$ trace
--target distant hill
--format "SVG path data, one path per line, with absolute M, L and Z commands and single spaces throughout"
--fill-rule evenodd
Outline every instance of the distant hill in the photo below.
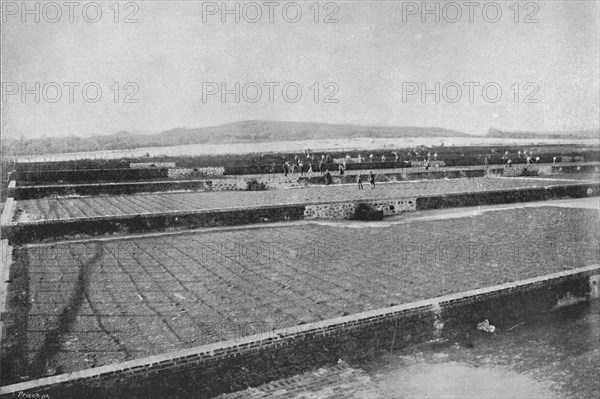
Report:
M 251 120 L 204 128 L 178 128 L 154 134 L 133 134 L 123 131 L 108 136 L 44 138 L 19 140 L 8 139 L 3 141 L 3 155 L 36 155 L 104 150 L 120 150 L 147 147 L 158 147 L 207 143 L 214 144 L 256 142 L 290 141 L 319 139 L 360 138 L 435 137 L 471 137 L 467 134 L 449 129 L 433 127 L 394 127 L 296 122 L 268 121 L 257 121 Z
M 557 132 L 542 132 L 520 131 L 504 131 L 492 128 L 488 132 L 485 137 L 496 138 L 503 138 L 526 139 L 534 138 L 545 139 L 596 139 L 600 138 L 600 130 L 585 130 L 579 131 Z

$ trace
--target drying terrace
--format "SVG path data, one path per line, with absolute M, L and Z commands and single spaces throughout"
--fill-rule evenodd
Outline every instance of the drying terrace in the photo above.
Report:
M 500 210 L 450 210 L 421 214 L 418 218 L 392 218 L 385 222 L 303 222 L 265 227 L 216 229 L 211 231 L 153 235 L 127 238 L 73 241 L 48 245 L 29 245 L 16 252 L 9 292 L 8 337 L 3 343 L 2 355 L 16 366 L 20 362 L 31 378 L 48 372 L 46 367 L 60 367 L 65 371 L 77 370 L 209 343 L 282 327 L 286 327 L 526 278 L 598 263 L 600 259 L 595 238 L 600 234 L 600 218 L 597 210 L 549 206 L 538 202 L 527 207 L 505 206 Z M 585 203 L 594 205 L 593 199 L 584 199 Z
M 493 178 L 445 179 L 377 184 L 374 190 L 370 190 L 366 181 L 364 190 L 358 190 L 355 184 L 325 186 L 249 192 L 244 191 L 222 192 L 173 192 L 169 193 L 79 197 L 53 197 L 31 200 L 20 200 L 16 202 L 14 222 L 20 223 L 33 221 L 108 216 L 133 215 L 148 213 L 183 211 L 211 210 L 292 204 L 305 204 L 326 202 L 410 198 L 426 195 L 459 193 L 466 192 L 485 192 L 489 191 L 574 184 L 585 182 L 582 180 L 572 179 L 567 174 L 559 177 L 541 179 L 537 178 Z

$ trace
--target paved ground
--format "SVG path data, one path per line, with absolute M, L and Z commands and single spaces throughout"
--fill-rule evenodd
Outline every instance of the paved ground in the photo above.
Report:
M 102 196 L 71 198 L 46 198 L 31 200 L 17 201 L 14 221 L 20 222 L 100 216 L 179 211 L 219 209 L 234 207 L 245 207 L 297 203 L 309 203 L 345 200 L 376 199 L 410 197 L 443 193 L 471 192 L 530 187 L 542 187 L 550 185 L 560 185 L 582 183 L 564 175 L 553 180 L 534 178 L 494 178 L 450 179 L 379 184 L 372 191 L 365 182 L 365 190 L 359 190 L 353 185 L 338 185 L 251 192 L 226 192 L 138 194 L 134 195 Z
M 562 311 L 557 311 L 520 324 L 510 331 L 497 331 L 495 335 L 484 333 L 475 339 L 473 348 L 466 348 L 463 342 L 448 342 L 443 345 L 423 345 L 377 356 L 365 363 L 353 365 L 342 363 L 231 394 L 221 395 L 221 399 L 268 398 L 306 399 L 313 398 L 387 398 L 391 399 L 408 398 L 585 398 L 596 398 L 600 389 L 600 351 L 597 346 L 600 339 L 600 302 L 596 301 L 589 304 L 576 305 Z M 193 398 L 191 387 L 173 387 L 185 393 Z
M 26 252 L 28 267 L 21 270 L 26 274 L 13 280 L 10 287 L 23 287 L 24 293 L 9 291 L 9 295 L 20 295 L 20 313 L 8 315 L 24 325 L 23 352 L 33 369 L 45 366 L 71 371 L 290 326 L 541 275 L 562 270 L 595 264 L 600 261 L 597 238 L 600 234 L 600 216 L 596 209 L 553 207 L 538 202 L 539 207 L 505 208 L 481 207 L 467 216 L 454 214 L 454 210 L 438 211 L 434 220 L 408 220 L 402 217 L 392 218 L 385 222 L 341 222 L 280 224 L 276 226 L 220 229 L 182 234 L 156 234 L 145 238 L 115 239 L 28 246 Z

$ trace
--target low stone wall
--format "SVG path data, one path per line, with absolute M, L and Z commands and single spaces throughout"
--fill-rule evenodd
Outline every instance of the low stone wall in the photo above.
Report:
M 223 168 L 214 168 L 208 167 L 195 169 L 176 168 L 167 170 L 168 178 L 172 180 L 179 179 L 183 181 L 155 181 L 141 182 L 133 181 L 129 182 L 49 185 L 8 187 L 8 194 L 14 196 L 18 200 L 33 199 L 51 196 L 112 195 L 173 191 L 245 191 L 248 178 L 214 178 L 208 179 L 203 177 L 210 174 L 215 175 L 222 174 Z M 596 173 L 600 171 L 599 165 L 556 165 L 518 164 L 509 169 L 497 166 L 490 166 L 487 170 L 481 169 L 470 169 L 438 171 L 434 169 L 401 173 L 376 174 L 376 182 L 393 182 L 444 179 L 475 178 L 484 176 L 493 177 L 508 177 L 531 176 L 561 173 Z M 266 174 L 257 176 L 257 181 L 264 184 L 269 189 L 276 189 L 326 184 L 324 176 L 300 176 L 296 174 L 285 177 L 280 174 Z M 344 176 L 333 176 L 333 184 L 356 184 L 356 175 L 346 175 Z M 368 180 L 367 175 L 362 175 L 363 184 Z M 158 173 L 148 169 L 152 173 Z
M 24 200 L 41 198 L 53 196 L 83 196 L 106 195 L 122 195 L 140 193 L 153 193 L 175 191 L 235 191 L 246 190 L 247 182 L 242 179 L 214 179 L 210 180 L 168 181 L 142 182 L 116 183 L 74 184 L 31 186 L 18 186 L 9 190 L 9 195 L 11 195 L 17 200 Z
M 506 331 L 518 320 L 526 321 L 531 316 L 550 311 L 568 300 L 590 301 L 598 298 L 598 283 L 600 275 L 600 266 L 596 265 L 544 276 L 357 314 L 273 331 L 165 354 L 7 386 L 0 388 L 0 398 L 8 398 L 23 394 L 53 397 L 119 398 L 142 397 L 175 397 L 178 385 L 199 397 L 211 397 L 219 394 L 243 389 L 320 367 L 334 364 L 340 359 L 350 363 L 367 360 L 381 353 L 429 341 L 450 339 L 464 342 L 465 333 L 478 334 L 477 324 L 487 319 L 495 328 L 498 335 Z
M 168 176 L 168 168 L 123 168 L 121 169 L 84 169 L 62 170 L 46 170 L 17 172 L 14 177 L 18 184 L 25 183 L 35 183 L 46 184 L 62 182 L 68 183 L 97 182 L 103 181 L 108 182 L 133 181 L 159 179 L 166 179 Z
M 566 165 L 557 165 L 552 167 L 552 172 L 555 173 L 596 173 L 600 172 L 600 169 L 598 165 Z
M 240 179 L 212 179 L 209 187 L 211 191 L 243 191 L 247 189 L 247 181 Z
M 600 183 L 592 183 L 588 184 L 583 184 L 560 186 L 522 188 L 507 190 L 492 190 L 481 192 L 474 192 L 424 196 L 417 198 L 417 210 L 423 210 L 488 205 L 523 202 L 542 201 L 553 199 L 574 198 L 580 198 L 600 195 Z
M 539 166 L 535 164 L 528 164 L 530 165 L 524 164 L 526 165 L 515 165 L 505 169 L 500 172 L 503 177 L 513 177 L 532 176 L 536 176 L 540 174 Z
M 426 170 L 424 168 L 420 172 L 413 169 L 407 172 L 385 173 L 375 174 L 375 178 L 376 182 L 394 182 L 409 181 L 430 180 L 450 178 L 454 179 L 459 178 L 471 178 L 482 177 L 486 175 L 485 170 L 481 169 L 466 169 L 448 170 L 440 171 L 433 168 Z M 333 175 L 333 184 L 357 184 L 356 175 Z M 311 177 L 306 176 L 300 177 L 300 181 L 306 182 L 306 184 L 321 185 L 326 184 L 325 177 L 319 174 Z M 361 175 L 363 183 L 368 183 L 368 171 Z
M 173 179 L 178 179 L 195 177 L 202 176 L 219 176 L 223 175 L 225 171 L 225 167 L 210 167 L 188 168 L 176 168 L 174 164 L 173 167 L 168 168 L 168 178 Z
M 407 198 L 396 200 L 380 200 L 336 203 L 314 204 L 307 204 L 304 211 L 304 219 L 352 219 L 359 203 L 363 203 L 379 210 L 383 210 L 384 216 L 392 216 L 402 213 L 416 210 L 416 198 Z
M 583 156 L 579 156 L 575 155 L 577 156 L 561 156 L 561 162 L 583 162 L 585 161 L 585 157 Z
M 585 183 L 572 185 L 524 188 L 448 194 L 438 194 L 413 198 L 394 198 L 377 200 L 353 201 L 340 201 L 327 203 L 278 205 L 220 210 L 160 213 L 89 218 L 64 219 L 48 221 L 2 224 L 2 236 L 8 238 L 12 244 L 58 239 L 68 237 L 96 236 L 108 234 L 154 232 L 197 228 L 307 219 L 350 219 L 359 203 L 365 203 L 382 210 L 386 216 L 410 211 L 537 201 L 566 198 L 579 198 L 600 195 L 600 183 Z
M 222 210 L 196 211 L 143 214 L 87 218 L 65 219 L 2 225 L 2 229 L 11 244 L 16 244 L 68 238 L 76 238 L 117 234 L 125 234 L 193 229 L 203 227 L 214 227 L 276 222 L 301 219 L 304 211 L 304 205 L 280 205 L 249 208 L 241 208 Z
M 306 205 L 304 212 L 304 219 L 351 219 L 354 214 L 358 203 L 349 203 L 320 204 L 312 204 Z
M 263 183 L 270 189 L 277 189 L 305 186 L 308 184 L 300 178 L 298 174 L 294 175 L 289 175 L 286 177 L 280 174 L 273 175 L 263 175 L 257 180 Z
M 194 176 L 194 171 L 193 169 L 183 168 L 169 168 L 168 173 L 168 178 L 171 179 L 175 179 L 190 178 Z
M 17 186 L 12 191 L 13 195 L 16 200 L 24 200 L 42 198 L 52 196 L 83 196 L 106 195 L 122 195 L 138 193 L 150 193 L 174 191 L 211 191 L 211 186 L 210 182 L 202 180 L 198 181 L 174 182 L 165 181 L 155 182 L 108 183 L 86 184 L 62 185 L 26 186 Z
M 133 162 L 129 164 L 130 169 L 131 168 L 175 168 L 176 166 L 175 162 L 154 162 L 156 163 L 148 162 L 143 163 L 139 162 Z

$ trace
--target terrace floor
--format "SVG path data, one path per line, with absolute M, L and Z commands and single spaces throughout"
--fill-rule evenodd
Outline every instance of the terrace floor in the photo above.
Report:
M 365 190 L 358 190 L 354 184 L 346 185 L 317 186 L 278 190 L 258 191 L 186 192 L 79 197 L 52 197 L 30 200 L 16 201 L 14 222 L 19 223 L 35 221 L 105 216 L 112 216 L 179 211 L 210 210 L 288 204 L 300 204 L 324 202 L 398 198 L 413 198 L 424 195 L 445 194 L 464 192 L 480 192 L 485 191 L 582 183 L 586 181 L 597 182 L 592 176 L 589 180 L 571 177 L 576 175 L 560 175 L 546 178 L 483 178 L 443 179 L 388 183 L 378 183 L 372 191 L 366 182 L 366 176 L 363 177 Z
M 558 201 L 502 206 L 436 211 L 424 218 L 425 213 L 390 218 L 383 222 L 306 222 L 202 231 L 33 245 L 15 251 L 9 293 L 8 334 L 2 345 L 3 362 L 34 371 L 29 379 L 60 369 L 67 372 L 131 359 L 355 313 L 599 263 L 600 216 L 596 197 L 580 200 Z

